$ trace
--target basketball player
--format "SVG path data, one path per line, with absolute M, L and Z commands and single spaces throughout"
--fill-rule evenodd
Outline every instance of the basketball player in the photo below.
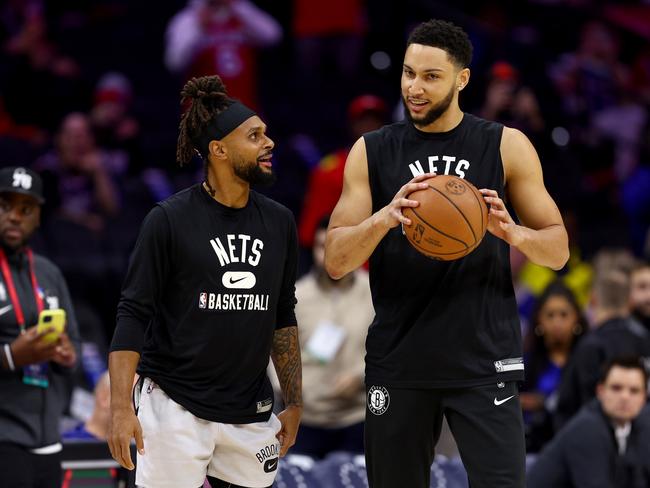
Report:
M 535 263 L 560 270 L 568 259 L 567 235 L 557 208 L 544 186 L 540 162 L 531 142 L 519 131 L 461 112 L 457 96 L 469 83 L 472 46 L 464 30 L 450 23 L 433 19 L 416 27 L 410 36 L 403 63 L 401 89 L 407 120 L 366 134 L 356 142 L 347 159 L 343 192 L 331 219 L 326 246 L 326 268 L 332 277 L 340 278 L 370 259 L 370 280 L 376 314 L 366 340 L 366 456 L 369 481 L 372 488 L 428 488 L 434 450 L 444 414 L 456 439 L 472 487 L 524 488 L 524 436 L 516 383 L 524 378 L 520 330 L 509 265 L 509 246 L 515 246 Z M 476 250 L 458 261 L 441 262 L 428 259 L 410 247 L 399 226 L 412 224 L 402 213 L 402 209 L 419 205 L 407 197 L 413 191 L 426 188 L 428 173 L 456 175 L 471 182 L 480 190 L 489 206 L 489 232 Z M 512 203 L 521 224 L 514 222 L 504 203 L 505 198 Z
M 207 475 L 212 487 L 271 487 L 280 459 L 294 443 L 302 410 L 300 353 L 294 308 L 297 258 L 297 235 L 291 211 L 250 189 L 250 185 L 273 181 L 272 160 L 273 141 L 266 135 L 266 124 L 246 106 L 229 98 L 218 75 L 189 80 L 181 93 L 184 103 L 191 104 L 181 120 L 177 154 L 180 164 L 189 163 L 196 150 L 204 159 L 206 179 L 158 204 L 145 219 L 133 253 L 118 308 L 116 329 L 109 358 L 112 419 L 108 439 L 113 457 L 125 468 L 134 469 L 129 450 L 130 439 L 135 437 L 137 449 L 136 485 L 148 488 L 196 488 L 202 486 Z M 273 391 L 265 371 L 271 354 L 281 384 L 286 409 L 276 417 L 273 413 Z M 144 382 L 135 388 L 137 417 L 130 405 L 130 392 L 136 368 Z

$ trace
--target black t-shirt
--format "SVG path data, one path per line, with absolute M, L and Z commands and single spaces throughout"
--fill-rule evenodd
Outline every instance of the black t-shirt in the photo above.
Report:
M 294 310 L 297 257 L 297 240 L 294 220 L 289 210 L 268 198 L 251 190 L 247 206 L 240 209 L 227 207 L 212 199 L 200 185 L 195 185 L 158 204 L 146 217 L 133 253 L 117 311 L 117 325 L 110 351 L 131 350 L 142 353 L 138 373 L 153 379 L 175 401 L 197 416 L 206 420 L 230 423 L 249 423 L 268 419 L 272 406 L 272 389 L 266 373 L 274 333 L 276 329 L 296 325 Z
M 368 383 L 413 388 L 474 386 L 493 382 L 523 379 L 523 367 L 521 336 L 509 263 L 509 245 L 488 232 L 479 246 L 466 257 L 450 262 L 435 261 L 420 254 L 408 242 L 398 227 L 390 230 L 370 257 L 370 280 L 376 316 L 369 330 L 366 345 L 366 379 Z M 504 170 L 499 150 L 503 126 L 465 114 L 462 123 L 447 133 L 423 133 L 406 121 L 390 125 L 365 135 L 373 213 L 388 205 L 401 186 L 418 174 L 430 172 L 460 176 L 480 188 L 491 188 L 504 197 Z

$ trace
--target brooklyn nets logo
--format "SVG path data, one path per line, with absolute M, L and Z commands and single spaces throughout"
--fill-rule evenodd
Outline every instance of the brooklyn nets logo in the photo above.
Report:
M 389 406 L 390 402 L 390 396 L 388 392 L 384 387 L 378 386 L 371 386 L 368 392 L 368 399 L 367 401 L 369 410 L 376 415 L 381 415 L 386 412 Z

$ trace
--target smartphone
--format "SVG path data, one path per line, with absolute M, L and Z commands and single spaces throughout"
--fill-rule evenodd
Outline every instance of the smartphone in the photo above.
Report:
M 43 341 L 47 343 L 55 342 L 63 332 L 65 328 L 66 318 L 65 310 L 61 309 L 45 309 L 39 314 L 39 318 L 37 326 L 37 332 L 40 333 L 49 329 L 53 329 L 52 331 L 43 336 Z

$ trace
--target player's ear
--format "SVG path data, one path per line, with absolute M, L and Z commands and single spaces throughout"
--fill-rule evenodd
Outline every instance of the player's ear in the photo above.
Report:
M 226 159 L 227 155 L 227 149 L 225 145 L 222 141 L 216 140 L 211 140 L 208 147 L 210 154 L 214 157 L 218 159 Z
M 465 87 L 468 83 L 470 78 L 470 72 L 469 68 L 463 68 L 458 72 L 457 77 L 457 87 L 459 91 L 460 91 L 465 88 Z

